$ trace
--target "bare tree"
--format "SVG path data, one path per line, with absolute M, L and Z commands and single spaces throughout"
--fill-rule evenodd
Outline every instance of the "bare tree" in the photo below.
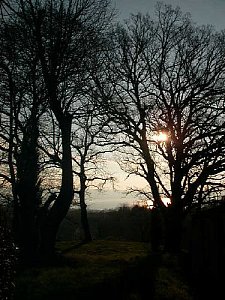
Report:
M 103 103 L 108 113 L 112 115 L 117 126 L 124 135 L 123 140 L 125 145 L 130 148 L 129 152 L 135 160 L 130 160 L 129 171 L 146 179 L 151 191 L 154 206 L 160 208 L 166 218 L 167 240 L 167 248 L 171 250 L 178 250 L 181 234 L 181 226 L 184 215 L 191 209 L 197 200 L 202 204 L 202 193 L 208 184 L 218 185 L 222 183 L 217 181 L 218 175 L 222 176 L 225 170 L 224 113 L 224 77 L 225 73 L 224 46 L 224 32 L 216 33 L 211 26 L 198 27 L 192 23 L 189 15 L 183 15 L 179 8 L 174 9 L 170 6 L 158 4 L 156 11 L 156 19 L 141 15 L 132 16 L 125 26 L 119 25 L 113 35 L 113 51 L 110 55 L 109 67 L 111 71 L 111 88 L 115 91 L 110 97 L 102 91 L 104 86 L 99 82 L 99 90 L 102 95 Z M 172 201 L 168 208 L 162 201 L 162 197 L 169 197 Z M 166 137 L 163 142 L 154 137 L 161 132 Z
M 112 151 L 109 145 L 113 143 L 113 136 L 110 135 L 109 124 L 110 120 L 106 115 L 102 115 L 94 100 L 85 95 L 81 103 L 77 103 L 75 116 L 73 120 L 72 129 L 72 136 L 71 140 L 73 167 L 74 181 L 74 186 L 75 198 L 72 204 L 79 205 L 81 214 L 81 222 L 84 234 L 84 242 L 88 242 L 92 240 L 91 233 L 89 228 L 87 212 L 86 197 L 88 189 L 93 188 L 102 189 L 105 184 L 109 181 L 113 182 L 114 179 L 107 169 L 104 162 L 106 159 L 104 155 Z M 40 130 L 41 137 L 40 137 L 42 145 L 39 146 L 42 152 L 45 156 L 42 163 L 44 163 L 42 176 L 47 177 L 49 168 L 51 172 L 51 177 L 46 184 L 47 188 L 55 187 L 57 191 L 57 179 L 60 175 L 60 171 L 62 162 L 62 150 L 59 126 L 53 115 L 52 117 L 51 125 L 44 127 Z
M 29 257 L 29 253 L 34 253 L 37 242 L 37 236 L 35 228 L 35 215 L 40 201 L 39 186 L 39 155 L 38 151 L 39 119 L 42 113 L 44 104 L 44 96 L 43 85 L 38 75 L 39 68 L 36 57 L 32 52 L 33 49 L 21 48 L 22 40 L 17 41 L 18 33 L 17 24 L 10 22 L 13 20 L 8 20 L 1 26 L 1 38 L 2 42 L 1 49 L 1 61 L 0 65 L 1 73 L 1 83 L 2 91 L 0 99 L 1 104 L 1 108 L 0 112 L 1 116 L 1 144 L 4 145 L 1 149 L 1 162 L 2 166 L 0 176 L 3 180 L 2 183 L 6 188 L 7 191 L 11 190 L 13 198 L 12 202 L 14 211 L 14 216 L 13 225 L 15 233 L 14 237 L 24 255 Z
M 97 188 L 102 189 L 105 183 L 110 181 L 113 183 L 114 178 L 106 168 L 104 162 L 104 155 L 112 151 L 110 144 L 112 144 L 113 137 L 110 133 L 109 127 L 110 121 L 109 117 L 104 114 L 102 115 L 100 110 L 92 99 L 88 99 L 80 108 L 77 112 L 80 116 L 80 118 L 75 118 L 73 125 L 73 131 L 72 142 L 73 152 L 74 172 L 78 177 L 79 182 L 77 185 L 78 187 L 75 192 L 79 195 L 79 204 L 81 211 L 81 222 L 84 231 L 85 241 L 89 241 L 92 240 L 87 217 L 86 202 L 86 190 L 89 188 Z
M 57 230 L 62 220 L 65 216 L 69 208 L 73 198 L 74 193 L 73 186 L 73 176 L 71 146 L 71 142 L 72 122 L 78 101 L 82 101 L 81 97 L 84 87 L 87 83 L 89 76 L 88 68 L 87 67 L 100 49 L 103 42 L 100 36 L 106 31 L 111 18 L 111 13 L 108 9 L 109 5 L 108 1 L 93 1 L 89 0 L 79 1 L 50 1 L 17 1 L 15 6 L 10 7 L 10 3 L 5 2 L 5 7 L 14 13 L 20 33 L 20 37 L 25 42 L 26 47 L 34 49 L 34 53 L 39 65 L 45 89 L 48 108 L 52 112 L 60 130 L 61 148 L 61 184 L 59 193 L 57 197 L 49 208 L 47 217 L 41 233 L 41 249 L 42 255 L 49 258 L 54 252 L 54 246 Z

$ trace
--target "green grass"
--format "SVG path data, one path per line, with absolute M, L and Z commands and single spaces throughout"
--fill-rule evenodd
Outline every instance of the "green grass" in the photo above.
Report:
M 97 283 L 103 280 L 111 277 L 120 276 L 121 272 L 128 266 L 136 265 L 142 260 L 147 258 L 149 252 L 148 245 L 144 243 L 132 242 L 108 241 L 94 241 L 91 243 L 85 244 L 78 248 L 74 243 L 74 249 L 67 252 L 67 247 L 72 245 L 66 243 L 66 242 L 58 244 L 58 250 L 62 250 L 65 252 L 64 256 L 70 263 L 74 264 L 76 272 L 80 274 L 80 278 L 86 278 L 88 283 L 92 282 Z
M 26 300 L 55 299 L 53 300 L 64 298 L 65 300 L 74 299 L 86 299 L 98 293 L 100 289 L 104 292 L 107 288 L 113 297 L 114 292 L 119 293 L 119 289 L 123 280 L 123 274 L 127 268 L 136 267 L 142 261 L 148 258 L 148 245 L 143 243 L 108 241 L 95 241 L 78 247 L 75 243 L 66 242 L 57 244 L 57 250 L 63 252 L 63 259 L 62 263 L 55 267 L 35 268 L 25 270 L 19 274 L 17 279 L 15 300 L 20 299 Z
M 149 248 L 148 244 L 145 243 L 135 242 L 115 241 L 105 240 L 97 240 L 99 241 L 94 241 L 90 243 L 82 245 L 81 247 L 78 247 L 76 243 L 72 244 L 68 242 L 62 242 L 57 244 L 57 248 L 58 250 L 66 253 L 65 256 L 78 261 L 83 260 L 100 261 L 104 260 L 105 261 L 111 262 L 116 260 L 117 261 L 129 262 L 134 260 L 136 258 L 142 258 L 148 255 Z M 70 251 L 66 251 L 69 247 Z M 74 249 L 70 248 L 74 247 Z
M 142 299 L 146 293 L 149 295 L 148 299 L 163 300 L 191 300 L 189 289 L 182 277 L 176 257 L 164 255 L 149 254 L 149 245 L 145 243 L 134 242 L 101 240 L 79 246 L 78 244 L 70 242 L 61 242 L 57 244 L 57 250 L 62 253 L 62 259 L 58 265 L 51 267 L 30 268 L 22 271 L 17 275 L 15 300 L 55 300 L 59 299 L 70 300 L 81 300 L 96 298 L 99 300 Z

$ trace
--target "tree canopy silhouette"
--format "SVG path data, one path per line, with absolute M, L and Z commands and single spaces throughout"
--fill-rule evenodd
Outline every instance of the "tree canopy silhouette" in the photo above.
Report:
M 182 13 L 180 9 L 159 3 L 156 8 L 156 18 L 152 18 L 148 15 L 135 14 L 123 25 L 118 25 L 112 34 L 112 51 L 107 53 L 108 61 L 108 66 L 105 72 L 105 82 L 96 79 L 106 112 L 112 116 L 120 134 L 118 138 L 125 146 L 119 150 L 125 152 L 124 167 L 129 173 L 143 177 L 147 183 L 145 190 L 140 192 L 151 199 L 155 207 L 160 208 L 167 216 L 166 228 L 170 230 L 168 247 L 178 247 L 181 233 L 181 225 L 184 215 L 196 205 L 201 207 L 210 192 L 224 188 L 223 182 L 225 166 L 224 113 L 225 71 L 224 32 L 216 33 L 211 26 L 197 26 L 191 21 L 190 16 Z M 162 200 L 163 196 L 171 199 L 171 203 L 167 209 Z M 164 134 L 167 138 L 163 141 L 154 137 L 159 133 Z M 114 91 L 111 93 L 103 92 L 104 84 L 108 87 L 107 91 Z
M 24 257 L 32 256 L 36 250 L 38 254 L 45 257 L 46 261 L 54 254 L 54 246 L 58 227 L 68 211 L 74 195 L 72 157 L 71 147 L 73 118 L 77 118 L 76 111 L 82 101 L 90 76 L 90 68 L 104 44 L 104 36 L 110 22 L 112 14 L 108 1 L 94 1 L 90 0 L 76 1 L 47 1 L 3 1 L 3 9 L 11 13 L 4 20 L 2 24 L 2 33 L 12 28 L 11 42 L 7 38 L 7 34 L 3 35 L 4 45 L 10 42 L 18 54 L 13 61 L 12 71 L 16 67 L 23 75 L 28 87 L 32 92 L 25 91 L 21 93 L 20 81 L 15 81 L 17 94 L 15 99 L 11 86 L 7 86 L 10 101 L 8 107 L 3 112 L 8 118 L 5 122 L 12 122 L 11 131 L 8 136 L 12 139 L 11 144 L 3 135 L 3 141 L 9 146 L 14 147 L 14 151 L 10 152 L 8 146 L 4 151 L 9 154 L 12 161 L 11 168 L 14 177 L 15 185 L 14 203 L 18 202 L 21 212 L 28 214 L 20 219 L 25 223 L 22 229 L 24 240 L 21 248 L 24 252 Z M 57 162 L 61 172 L 59 192 L 57 196 L 48 207 L 48 213 L 46 218 L 42 218 L 44 225 L 37 229 L 38 206 L 35 202 L 36 191 L 28 189 L 28 180 L 34 180 L 30 185 L 34 189 L 38 184 L 38 169 L 41 159 L 38 155 L 41 134 L 49 121 L 49 128 L 52 129 L 53 120 L 59 134 L 60 146 L 60 158 Z M 19 97 L 23 108 L 26 132 L 22 132 L 22 140 L 15 151 L 14 139 L 18 140 L 20 136 L 19 132 L 14 133 L 17 123 L 21 123 L 22 116 L 21 111 L 21 106 L 17 106 Z M 2 63 L 9 67 L 13 60 L 2 55 Z M 30 237 L 36 238 L 35 251 L 31 249 Z M 24 178 L 18 170 L 27 170 Z M 33 177 L 32 167 L 36 173 L 37 177 Z M 23 167 L 19 168 L 19 162 L 23 163 Z M 19 190 L 19 181 L 23 187 Z M 30 71 L 30 64 L 35 66 Z M 26 209 L 21 206 L 26 202 Z M 48 153 L 41 151 L 41 155 Z M 1 102 L 4 103 L 4 96 Z M 7 109 L 11 112 L 11 117 Z

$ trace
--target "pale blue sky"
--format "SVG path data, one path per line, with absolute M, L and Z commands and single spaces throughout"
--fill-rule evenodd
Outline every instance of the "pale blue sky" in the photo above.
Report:
M 193 21 L 200 25 L 205 24 L 210 24 L 214 26 L 216 30 L 220 30 L 225 29 L 225 0 L 166 0 L 161 2 L 175 6 L 179 6 L 183 12 L 190 12 L 192 17 Z M 119 12 L 119 18 L 123 19 L 128 17 L 130 13 L 135 13 L 139 12 L 146 13 L 148 12 L 152 16 L 154 12 L 154 7 L 158 0 L 113 0 Z

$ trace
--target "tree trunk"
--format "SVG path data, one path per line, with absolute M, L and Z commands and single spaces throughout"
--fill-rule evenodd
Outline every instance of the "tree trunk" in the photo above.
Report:
M 35 222 L 36 217 L 34 207 L 31 202 L 33 202 L 32 197 L 30 197 L 25 200 L 23 197 L 23 202 L 26 202 L 21 206 L 20 213 L 20 221 L 19 225 L 20 229 L 19 236 L 21 258 L 24 263 L 29 264 L 34 264 L 38 257 L 38 233 L 37 228 Z
M 92 238 L 89 225 L 87 213 L 87 206 L 85 202 L 86 181 L 84 162 L 82 159 L 81 163 L 80 182 L 80 186 L 79 197 L 80 201 L 81 217 L 81 224 L 83 229 L 84 235 L 84 242 L 88 242 L 92 241 Z
M 160 250 L 160 246 L 162 245 L 163 237 L 163 224 L 162 215 L 159 208 L 153 208 L 151 211 L 151 220 L 150 235 L 151 247 L 152 251 L 156 252 Z
M 182 210 L 178 207 L 174 206 L 169 206 L 166 211 L 165 216 L 165 248 L 164 248 L 166 252 L 173 253 L 179 253 L 181 249 L 182 228 L 183 216 Z
M 73 175 L 72 168 L 71 141 L 71 131 L 72 117 L 68 114 L 61 123 L 62 145 L 62 175 L 60 192 L 58 196 L 52 206 L 49 210 L 45 220 L 44 224 L 42 224 L 41 239 L 41 256 L 44 261 L 48 262 L 55 257 L 55 245 L 58 229 L 62 221 L 66 215 L 69 209 L 72 202 L 74 193 L 73 188 Z
M 92 241 L 92 238 L 89 225 L 87 213 L 87 206 L 85 202 L 85 196 L 83 192 L 81 192 L 80 195 L 80 199 L 81 217 L 81 222 L 84 233 L 84 242 L 88 242 Z
M 177 161 L 175 167 L 174 179 L 171 186 L 172 193 L 171 202 L 166 211 L 165 218 L 165 250 L 172 253 L 176 253 L 180 252 L 181 248 L 182 231 L 182 227 L 184 215 L 183 211 L 184 205 L 182 197 L 183 191 L 181 181 L 182 183 L 183 175 L 181 165 L 182 150 L 179 150 L 177 156 Z
M 24 133 L 23 140 L 21 146 L 20 153 L 18 153 L 16 158 L 17 166 L 17 173 L 16 192 L 13 196 L 18 197 L 19 203 L 17 203 L 17 197 L 15 201 L 16 206 L 14 212 L 16 215 L 14 217 L 17 222 L 18 241 L 21 252 L 22 258 L 26 263 L 32 263 L 36 259 L 38 243 L 38 232 L 36 222 L 38 207 L 40 203 L 38 178 L 39 174 L 38 155 L 37 147 L 38 133 L 38 121 L 35 115 L 31 116 L 28 122 L 26 130 Z

